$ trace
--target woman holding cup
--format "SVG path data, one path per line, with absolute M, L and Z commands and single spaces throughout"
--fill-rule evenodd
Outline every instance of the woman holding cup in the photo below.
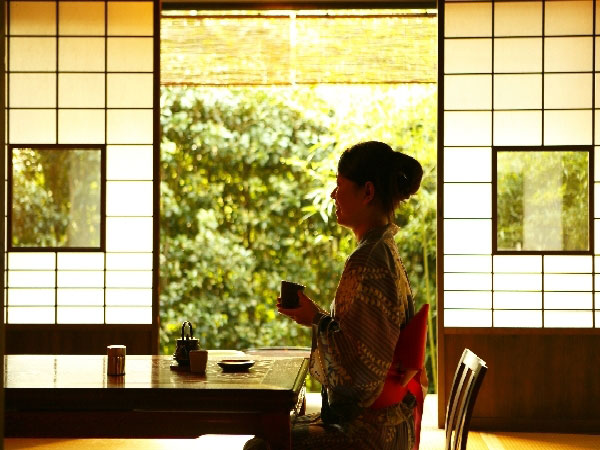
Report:
M 420 163 L 406 154 L 394 151 L 387 144 L 371 141 L 357 144 L 344 151 L 338 163 L 337 185 L 330 195 L 335 201 L 337 223 L 350 229 L 356 237 L 357 246 L 347 260 L 329 314 L 298 289 L 299 304 L 298 308 L 285 308 L 278 300 L 278 311 L 301 325 L 313 327 L 313 345 L 310 361 L 310 372 L 323 385 L 321 414 L 300 416 L 292 428 L 292 449 L 412 449 L 415 441 L 413 409 L 416 399 L 409 393 L 400 403 L 381 409 L 369 408 L 381 393 L 401 330 L 414 314 L 412 292 L 394 238 L 399 228 L 393 223 L 395 208 L 418 191 L 423 173 Z

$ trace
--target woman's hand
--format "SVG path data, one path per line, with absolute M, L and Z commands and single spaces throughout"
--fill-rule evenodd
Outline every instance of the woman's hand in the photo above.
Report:
M 311 326 L 314 318 L 317 313 L 323 313 L 325 312 L 301 291 L 298 291 L 299 303 L 299 307 L 295 308 L 283 308 L 281 305 L 281 299 L 277 298 L 277 308 L 279 313 L 288 316 L 298 324 L 306 326 Z

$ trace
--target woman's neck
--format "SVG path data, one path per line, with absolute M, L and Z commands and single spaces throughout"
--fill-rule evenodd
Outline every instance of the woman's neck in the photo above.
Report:
M 362 223 L 358 225 L 352 229 L 355 235 L 357 242 L 361 242 L 365 235 L 371 230 L 377 228 L 383 227 L 389 224 L 389 219 L 386 217 L 376 217 L 369 221 Z

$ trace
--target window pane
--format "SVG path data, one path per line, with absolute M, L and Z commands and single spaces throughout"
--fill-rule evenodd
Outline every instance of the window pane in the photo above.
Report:
M 444 41 L 444 67 L 445 73 L 491 73 L 492 63 L 492 50 L 491 39 L 453 39 Z
M 544 255 L 544 271 L 547 273 L 592 273 L 592 256 L 576 255 Z
M 146 1 L 144 2 L 108 2 L 108 35 L 135 35 L 139 36 L 146 35 L 152 36 L 153 32 L 153 2 Z
M 19 271 L 13 270 L 8 272 L 8 287 L 42 288 L 47 287 L 55 287 L 55 271 L 33 271 L 35 270 Z
M 550 311 L 544 311 L 544 326 L 546 327 L 585 328 L 591 328 L 593 325 L 593 320 L 592 311 L 565 311 L 554 310 Z
M 541 145 L 542 137 L 542 115 L 541 111 L 494 111 L 494 145 L 500 146 L 523 145 Z
M 58 136 L 60 144 L 76 144 L 80 143 L 91 144 L 103 144 L 105 141 L 105 127 L 104 129 L 105 114 L 104 110 L 86 110 L 80 109 L 78 110 L 59 110 L 59 123 Z
M 457 112 L 444 112 L 444 119 L 445 128 L 444 139 L 444 145 L 449 146 L 485 146 L 491 144 L 491 112 Z
M 55 302 L 55 289 L 38 289 L 16 288 L 14 289 L 8 289 L 8 306 L 54 306 Z
M 107 70 L 118 72 L 152 72 L 153 68 L 153 38 L 107 38 Z
M 519 328 L 530 327 L 535 327 L 537 328 L 542 326 L 542 312 L 533 310 L 534 311 L 520 310 L 513 311 L 509 310 L 494 310 L 494 327 L 515 327 Z
M 57 308 L 57 323 L 71 323 L 73 324 L 78 323 L 83 324 L 90 323 L 99 324 L 104 322 L 104 311 L 103 307 L 66 307 L 62 306 Z
M 153 110 L 109 110 L 107 114 L 107 142 L 113 144 L 151 144 L 153 141 Z
M 153 180 L 153 169 L 152 146 L 136 146 L 132 145 L 122 146 L 116 146 L 112 145 L 107 147 L 107 180 Z
M 56 265 L 56 255 L 53 253 L 29 253 L 31 252 L 23 253 L 13 252 L 8 254 L 8 270 L 54 270 Z
M 56 107 L 56 74 L 32 74 L 18 73 L 9 75 L 9 104 L 10 108 L 21 107 L 27 108 L 32 107 L 38 108 L 49 107 Z M 30 88 L 36 86 L 35 92 Z
M 55 34 L 56 28 L 56 3 L 53 1 L 50 2 L 46 1 L 32 2 L 10 1 L 10 17 L 9 22 L 11 35 L 51 35 Z
M 106 241 L 107 251 L 112 252 L 152 252 L 153 225 L 152 218 L 144 218 L 133 217 L 127 218 L 107 217 L 106 222 L 107 234 Z
M 492 304 L 492 295 L 490 291 L 446 291 L 444 294 L 444 304 L 446 308 L 491 308 Z
M 554 0 L 545 2 L 545 29 L 544 31 L 546 35 L 564 35 L 593 34 L 593 4 L 591 0 L 581 1 L 576 1 L 572 0 L 564 1 L 558 1 Z
M 491 317 L 492 313 L 491 310 L 480 309 L 444 309 L 444 327 L 491 327 L 492 323 Z
M 541 273 L 542 269 L 542 257 L 538 255 L 494 255 L 493 260 L 493 272 L 512 273 Z
M 490 2 L 464 3 L 456 3 L 446 2 L 444 11 L 445 19 L 445 33 L 446 37 L 469 36 L 477 37 L 478 36 L 490 36 L 492 28 L 492 6 Z
M 56 71 L 56 38 L 35 38 L 9 38 L 9 70 L 12 71 Z
M 32 324 L 55 323 L 55 311 L 54 307 L 8 307 L 8 323 L 15 324 L 21 323 L 26 324 Z
M 104 74 L 59 74 L 59 107 L 80 108 L 104 108 L 105 104 L 105 78 Z M 89 142 L 85 140 L 81 142 Z
M 525 274 L 521 273 L 505 274 L 494 273 L 493 277 L 494 289 L 497 290 L 522 291 L 538 291 L 542 289 L 542 278 L 541 274 Z
M 59 1 L 59 34 L 64 35 L 104 35 L 105 28 L 104 23 L 104 2 L 82 1 L 77 2 L 65 1 Z
M 444 78 L 444 105 L 446 110 L 450 110 L 491 109 L 492 105 L 491 99 L 492 83 L 491 75 L 446 75 Z
M 530 292 L 508 291 L 499 291 L 493 293 L 493 305 L 495 309 L 542 309 L 542 292 Z
M 57 291 L 57 301 L 58 305 L 83 306 L 104 306 L 104 289 L 66 288 L 59 288 Z
M 518 1 L 516 2 L 495 2 L 494 7 L 494 32 L 495 36 L 540 36 L 542 33 L 542 1 Z
M 106 307 L 106 323 L 143 324 L 152 324 L 152 307 Z
M 153 108 L 153 74 L 107 74 L 107 106 L 110 108 L 122 107 L 133 108 Z
M 152 270 L 152 253 L 106 253 L 106 264 L 107 270 Z
M 541 109 L 542 105 L 542 76 L 537 74 L 530 74 L 528 75 L 494 75 L 494 107 L 496 110 L 501 109 Z
M 79 287 L 97 287 L 99 288 L 104 286 L 104 271 L 59 271 L 57 275 L 57 283 L 58 287 L 68 287 L 72 288 Z
M 449 218 L 491 218 L 492 209 L 491 200 L 491 183 L 446 183 L 444 189 L 444 217 Z
M 589 249 L 588 210 L 588 153 L 581 151 L 530 151 L 506 152 L 498 151 L 497 156 L 497 240 L 498 250 L 565 251 L 584 251 Z
M 492 272 L 492 258 L 488 255 L 444 255 L 444 270 L 447 272 Z
M 56 143 L 56 110 L 17 110 L 13 109 L 8 112 L 10 126 L 9 131 L 9 138 L 10 142 L 26 142 L 30 144 L 52 144 Z M 35 127 L 30 126 L 35 123 Z
M 545 38 L 545 72 L 568 72 L 591 71 L 593 66 L 593 38 L 581 37 L 574 37 L 554 38 Z
M 105 67 L 104 38 L 59 38 L 59 71 L 80 71 L 85 72 L 104 71 Z
M 592 309 L 592 292 L 548 292 L 544 294 L 544 309 L 563 309 L 567 308 L 574 309 Z
M 496 39 L 494 42 L 494 71 L 497 73 L 515 73 L 542 72 L 542 38 L 506 38 L 504 39 Z
M 153 187 L 151 181 L 126 181 L 122 182 L 116 181 L 111 181 L 107 183 L 107 201 L 106 212 L 108 216 L 152 216 L 153 210 Z
M 451 254 L 491 254 L 491 220 L 485 219 L 446 219 L 444 222 L 444 252 Z
M 592 74 L 546 74 L 544 80 L 544 107 L 548 109 L 592 108 Z
M 544 274 L 544 289 L 547 291 L 592 291 L 592 274 Z
M 482 147 L 478 148 L 444 148 L 444 181 L 449 182 L 491 182 L 492 165 L 491 160 L 491 148 L 487 147 Z M 464 163 L 468 160 L 468 164 Z
M 592 144 L 592 111 L 544 111 L 544 145 L 587 145 Z
M 113 288 L 152 288 L 152 271 L 106 271 L 106 286 Z
M 100 247 L 101 195 L 101 185 L 100 150 L 13 148 L 12 153 L 13 196 L 10 200 L 12 211 L 12 227 L 11 244 L 16 247 Z
M 492 279 L 491 274 L 487 273 L 444 273 L 444 288 L 448 290 L 475 290 L 480 291 L 487 290 L 491 290 L 492 286 Z
M 109 306 L 152 306 L 152 289 L 114 289 L 110 288 L 106 290 L 106 304 Z
M 104 270 L 104 255 L 101 253 L 70 253 L 58 252 L 58 270 Z

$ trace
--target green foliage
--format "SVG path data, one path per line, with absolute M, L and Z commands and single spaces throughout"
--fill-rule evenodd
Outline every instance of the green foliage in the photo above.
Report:
M 182 320 L 193 321 L 202 347 L 240 349 L 269 345 L 310 345 L 310 331 L 276 314 L 275 304 L 281 278 L 306 284 L 308 296 L 329 309 L 346 258 L 355 246 L 351 233 L 336 224 L 330 193 L 334 186 L 337 159 L 345 147 L 362 140 L 381 140 L 416 157 L 426 169 L 421 192 L 402 207 L 396 221 L 402 228 L 396 239 L 405 262 L 418 305 L 427 302 L 434 304 L 435 282 L 435 212 L 436 208 L 435 87 L 408 86 L 245 88 L 162 88 L 161 224 L 161 340 L 163 352 L 171 353 Z

